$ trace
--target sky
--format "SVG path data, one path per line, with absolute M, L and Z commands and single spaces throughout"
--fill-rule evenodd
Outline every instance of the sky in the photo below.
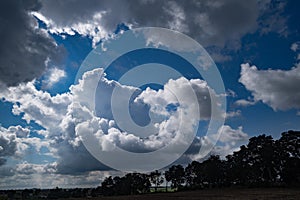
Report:
M 233 0 L 223 1 L 171 1 L 142 0 L 138 1 L 114 0 L 63 1 L 7 0 L 0 2 L 0 34 L 2 43 L 0 47 L 0 189 L 23 188 L 90 187 L 98 186 L 104 178 L 110 175 L 121 175 L 126 171 L 141 171 L 167 167 L 170 163 L 186 164 L 193 160 L 202 161 L 207 155 L 218 154 L 223 158 L 247 142 L 250 137 L 266 134 L 278 139 L 283 131 L 300 130 L 300 44 L 299 1 L 254 0 L 246 1 Z M 197 62 L 199 67 L 192 67 Z

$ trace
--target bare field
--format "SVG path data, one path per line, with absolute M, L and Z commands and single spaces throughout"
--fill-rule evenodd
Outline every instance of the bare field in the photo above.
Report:
M 157 193 L 141 195 L 123 196 L 103 197 L 93 198 L 91 199 L 102 200 L 170 200 L 174 199 L 187 200 L 206 199 L 211 200 L 209 199 L 228 200 L 226 199 L 235 200 L 256 200 L 273 199 L 296 200 L 300 200 L 300 189 L 272 188 L 260 188 L 258 189 L 214 189 L 194 191 L 190 191 L 171 193 Z

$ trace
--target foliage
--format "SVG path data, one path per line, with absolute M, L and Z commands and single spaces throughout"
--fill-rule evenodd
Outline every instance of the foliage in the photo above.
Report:
M 157 192 L 157 189 L 164 181 L 163 177 L 161 176 L 161 172 L 158 171 L 158 170 L 154 170 L 156 171 L 152 172 L 149 174 L 150 182 L 155 185 L 155 192 Z
M 151 184 L 146 174 L 136 173 L 128 173 L 123 177 L 119 177 L 117 176 L 113 178 L 111 176 L 105 179 L 102 183 L 102 188 L 103 194 L 107 196 L 116 195 L 126 195 L 137 194 L 146 193 L 150 191 L 150 188 Z

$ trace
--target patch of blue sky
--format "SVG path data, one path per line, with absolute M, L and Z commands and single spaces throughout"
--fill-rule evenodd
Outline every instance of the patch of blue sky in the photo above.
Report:
M 11 126 L 15 126 L 20 125 L 23 127 L 30 127 L 31 130 L 41 130 L 44 128 L 42 127 L 33 121 L 30 121 L 30 123 L 27 123 L 26 120 L 22 119 L 24 113 L 22 113 L 19 115 L 15 115 L 11 112 L 13 107 L 13 103 L 8 102 L 0 101 L 0 118 L 1 126 L 5 128 L 7 128 Z

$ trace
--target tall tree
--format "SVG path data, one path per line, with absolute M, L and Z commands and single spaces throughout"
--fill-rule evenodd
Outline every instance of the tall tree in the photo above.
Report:
M 241 146 L 240 151 L 236 152 L 231 156 L 227 156 L 231 172 L 230 170 L 229 174 L 233 181 L 236 181 L 240 184 L 254 185 L 265 184 L 270 184 L 275 182 L 278 174 L 278 159 L 275 142 L 271 136 L 267 136 L 263 134 L 249 139 L 249 143 L 245 146 Z
M 277 149 L 279 149 L 280 153 L 281 166 L 280 175 L 281 178 L 284 183 L 289 185 L 293 184 L 300 185 L 300 135 L 300 131 L 290 131 L 282 133 L 282 137 L 278 140 L 277 145 Z
M 114 185 L 115 187 L 114 181 L 112 177 L 113 176 L 108 176 L 110 177 L 106 177 L 102 183 L 101 185 L 103 194 L 106 196 L 108 196 L 115 195 L 114 190 Z
M 155 192 L 157 192 L 157 190 L 158 186 L 162 184 L 164 180 L 162 176 L 161 177 L 161 172 L 160 172 L 157 170 L 154 171 L 149 174 L 149 177 L 152 184 L 154 184 L 155 188 Z
M 185 169 L 185 175 L 186 185 L 189 187 L 200 187 L 202 183 L 203 182 L 201 178 L 202 178 L 201 174 L 200 165 L 201 165 L 200 163 L 196 161 L 192 161 L 192 163 L 188 164 L 188 165 Z
M 222 186 L 224 184 L 225 180 L 225 166 L 224 161 L 220 160 L 220 157 L 217 155 L 211 155 L 209 158 L 202 163 L 200 165 L 199 169 L 201 174 L 197 173 L 201 176 L 202 176 L 202 181 L 206 182 L 212 187 L 218 186 Z
M 164 175 L 166 182 L 166 192 L 168 192 L 168 184 L 171 180 L 171 176 L 169 171 L 166 171 L 165 170 Z
M 183 166 L 179 165 L 174 165 L 169 168 L 167 173 L 170 178 L 171 183 L 171 187 L 178 190 L 181 187 L 185 180 L 185 176 L 184 176 L 185 174 Z
M 146 193 L 150 191 L 150 188 L 151 184 L 149 180 L 147 175 L 146 174 L 136 173 L 130 173 L 125 175 L 125 179 L 127 183 L 130 187 L 130 194 L 135 194 Z

